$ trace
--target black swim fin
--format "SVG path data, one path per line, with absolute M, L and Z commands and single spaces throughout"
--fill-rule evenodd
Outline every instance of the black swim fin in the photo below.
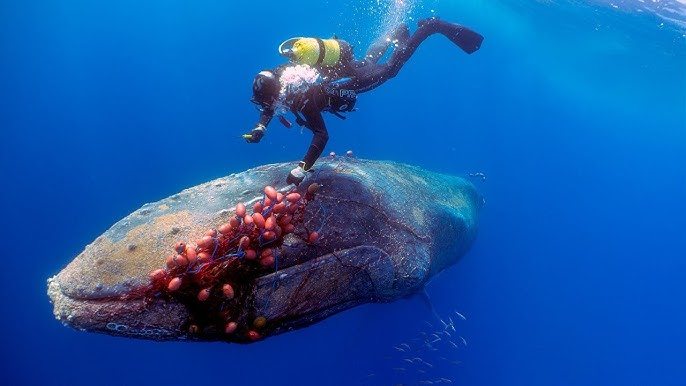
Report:
M 484 38 L 482 35 L 465 27 L 460 27 L 459 33 L 450 35 L 446 35 L 449 39 L 467 53 L 471 54 L 479 49 L 481 45 Z
M 471 54 L 479 49 L 484 38 L 483 36 L 468 28 L 457 24 L 449 23 L 435 17 L 421 20 L 418 22 L 420 28 L 426 27 L 428 28 L 432 28 L 434 33 L 437 32 L 442 34 L 467 53 Z

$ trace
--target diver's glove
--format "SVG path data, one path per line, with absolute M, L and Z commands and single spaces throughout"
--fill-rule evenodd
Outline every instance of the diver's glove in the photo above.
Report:
M 249 143 L 256 143 L 260 142 L 260 141 L 264 135 L 266 128 L 262 125 L 258 125 L 249 133 L 243 135 L 243 138 Z
M 295 184 L 296 186 L 300 184 L 304 179 L 306 175 L 306 170 L 304 169 L 305 163 L 301 161 L 297 167 L 291 170 L 287 178 L 287 184 Z

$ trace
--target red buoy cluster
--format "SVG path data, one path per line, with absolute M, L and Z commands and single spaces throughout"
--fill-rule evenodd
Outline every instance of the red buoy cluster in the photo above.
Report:
M 263 199 L 254 203 L 250 212 L 243 203 L 236 204 L 235 213 L 227 222 L 207 231 L 200 239 L 192 243 L 178 242 L 174 247 L 173 253 L 166 257 L 166 268 L 156 270 L 150 273 L 153 290 L 171 296 L 180 297 L 182 301 L 193 303 L 195 309 L 205 310 L 202 318 L 205 324 L 212 324 L 212 331 L 220 331 L 228 335 L 242 333 L 243 338 L 252 341 L 262 338 L 260 331 L 268 324 L 264 317 L 256 316 L 252 323 L 241 327 L 236 317 L 242 287 L 267 270 L 276 270 L 280 248 L 286 235 L 293 234 L 310 243 L 315 243 L 320 236 L 318 232 L 305 230 L 304 224 L 305 206 L 314 198 L 319 186 L 312 183 L 303 195 L 295 190 L 283 194 L 270 186 L 265 187 Z M 199 324 L 193 323 L 189 327 L 190 334 L 198 334 L 201 330 Z

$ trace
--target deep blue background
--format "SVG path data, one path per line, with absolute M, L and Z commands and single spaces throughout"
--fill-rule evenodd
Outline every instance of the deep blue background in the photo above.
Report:
M 654 16 L 578 4 L 470 0 L 426 5 L 415 10 L 420 17 L 435 9 L 443 18 L 469 25 L 487 37 L 481 51 L 468 57 L 440 37 L 427 41 L 395 80 L 360 98 L 359 109 L 344 122 L 328 116 L 331 140 L 327 149 L 341 153 L 351 148 L 363 158 L 396 160 L 451 174 L 485 172 L 489 180 L 477 184 L 487 200 L 478 241 L 468 256 L 429 285 L 428 292 L 439 315 L 458 310 L 469 318 L 456 326 L 469 345 L 446 353 L 463 364 L 405 380 L 395 369 L 393 346 L 414 336 L 433 315 L 417 299 L 355 308 L 310 328 L 251 345 L 163 343 L 129 340 L 73 331 L 53 320 L 44 282 L 114 222 L 142 205 L 207 180 L 264 163 L 299 159 L 311 135 L 274 124 L 262 145 L 246 145 L 238 136 L 253 125 L 257 114 L 248 100 L 253 73 L 281 63 L 274 50 L 280 41 L 293 35 L 346 35 L 364 47 L 378 21 L 356 9 L 375 2 L 266 1 L 254 2 L 155 0 L 156 1 L 0 1 L 0 191 L 2 248 L 0 362 L 3 384 L 330 384 L 414 382 L 446 375 L 460 385 L 681 385 L 686 382 L 686 76 L 686 40 L 684 32 Z

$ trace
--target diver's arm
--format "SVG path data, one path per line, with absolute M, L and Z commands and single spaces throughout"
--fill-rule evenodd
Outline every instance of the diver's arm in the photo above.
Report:
M 260 142 L 266 131 L 266 128 L 274 115 L 274 111 L 270 109 L 266 109 L 262 111 L 259 120 L 255 127 L 248 133 L 243 135 L 243 137 L 247 142 L 252 143 L 256 143 Z
M 260 118 L 258 122 L 257 126 L 261 126 L 266 128 L 268 126 L 274 115 L 274 110 L 270 109 L 264 109 L 260 115 Z

